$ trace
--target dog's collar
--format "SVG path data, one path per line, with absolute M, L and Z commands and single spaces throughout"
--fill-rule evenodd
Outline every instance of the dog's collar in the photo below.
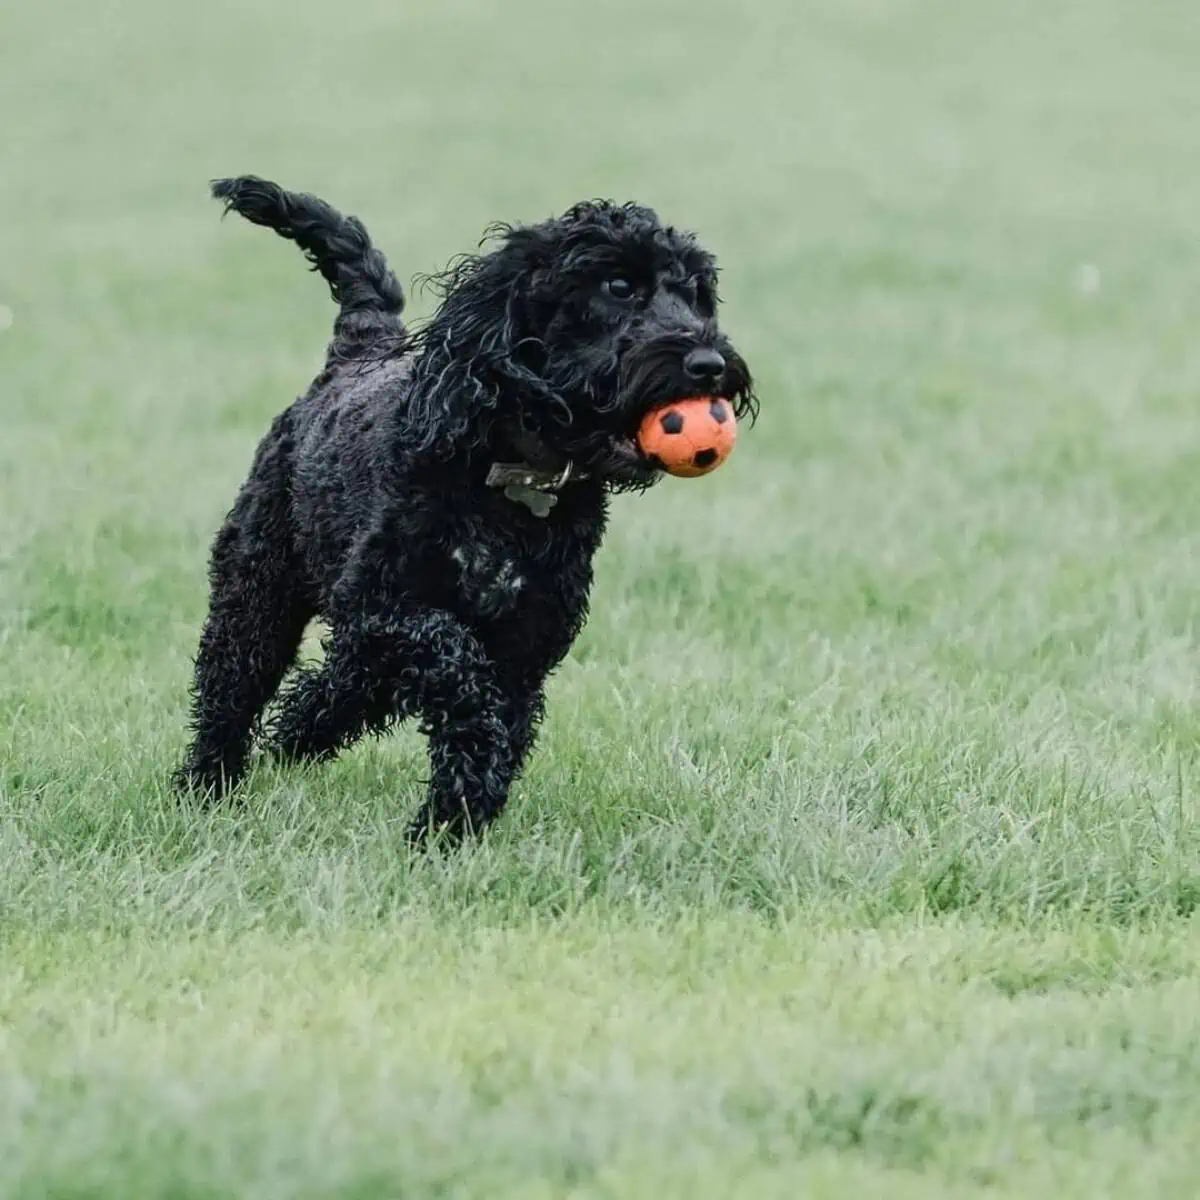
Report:
M 559 491 L 570 483 L 588 477 L 571 460 L 567 459 L 561 468 L 533 464 L 545 464 L 557 457 L 536 437 L 522 430 L 511 433 L 509 440 L 523 461 L 513 462 L 494 462 L 489 469 L 485 485 L 495 488 L 503 488 L 507 498 L 526 507 L 535 517 L 545 518 L 557 503 Z
M 558 501 L 557 493 L 572 480 L 586 477 L 576 469 L 569 459 L 563 469 L 556 473 L 535 468 L 526 463 L 506 463 L 496 462 L 491 465 L 486 480 L 487 486 L 495 488 L 502 487 L 507 498 L 528 508 L 535 517 L 545 518 Z

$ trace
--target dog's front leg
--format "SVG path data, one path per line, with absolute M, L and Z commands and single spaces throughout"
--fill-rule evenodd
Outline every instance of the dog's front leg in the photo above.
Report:
M 335 621 L 322 666 L 298 674 L 271 726 L 275 753 L 290 759 L 327 759 L 371 729 L 379 731 L 395 720 L 418 715 L 428 739 L 432 769 L 427 802 L 413 830 L 418 839 L 437 828 L 454 837 L 484 829 L 504 807 L 515 766 L 504 698 L 497 681 L 495 668 L 477 637 L 450 612 L 432 608 L 402 607 L 385 613 L 377 610 Z

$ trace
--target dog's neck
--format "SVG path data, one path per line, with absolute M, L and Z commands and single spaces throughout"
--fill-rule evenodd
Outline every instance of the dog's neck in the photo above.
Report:
M 587 477 L 571 461 L 547 447 L 540 439 L 524 430 L 516 429 L 509 432 L 505 442 L 512 448 L 514 461 L 492 461 L 486 479 L 487 487 L 503 488 L 506 498 L 527 508 L 535 517 L 545 518 L 558 501 L 558 492 L 570 483 Z

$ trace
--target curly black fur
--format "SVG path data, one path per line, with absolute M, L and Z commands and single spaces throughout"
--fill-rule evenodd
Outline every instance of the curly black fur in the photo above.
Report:
M 647 409 L 690 394 L 727 395 L 741 417 L 757 411 L 748 368 L 718 326 L 716 262 L 691 236 L 663 226 L 649 208 L 603 201 L 578 204 L 559 218 L 526 227 L 495 226 L 496 248 L 460 259 L 434 280 L 443 303 L 417 332 L 402 325 L 403 292 L 361 223 L 316 200 L 255 177 L 216 181 L 212 192 L 231 209 L 297 243 L 329 284 L 339 310 L 325 365 L 307 393 L 274 420 L 211 553 L 211 607 L 197 653 L 192 700 L 193 742 L 177 777 L 182 785 L 214 797 L 240 780 L 264 709 L 284 684 L 266 727 L 267 747 L 286 760 L 323 759 L 405 717 L 417 717 L 430 742 L 431 781 L 415 837 L 437 826 L 453 836 L 482 828 L 500 812 L 543 718 L 545 679 L 567 652 L 585 621 L 594 555 L 605 528 L 608 492 L 649 487 L 658 474 L 631 438 Z M 485 483 L 495 461 L 524 461 L 543 470 L 575 469 L 544 519 Z M 293 669 L 304 628 L 317 615 L 330 626 L 322 665 Z

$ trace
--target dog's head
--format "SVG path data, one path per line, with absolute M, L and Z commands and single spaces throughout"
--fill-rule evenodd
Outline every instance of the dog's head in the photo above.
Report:
M 750 369 L 717 324 L 717 264 L 693 236 L 662 225 L 651 209 L 600 201 L 576 205 L 560 218 L 530 226 L 493 228 L 499 243 L 491 252 L 465 257 L 432 280 L 442 294 L 442 306 L 414 341 L 419 354 L 411 411 L 425 450 L 481 449 L 500 455 L 522 446 L 528 458 L 543 453 L 548 467 L 570 462 L 615 489 L 645 487 L 657 478 L 656 468 L 638 451 L 633 438 L 645 412 L 664 403 L 698 394 L 728 397 L 739 417 L 756 414 Z

